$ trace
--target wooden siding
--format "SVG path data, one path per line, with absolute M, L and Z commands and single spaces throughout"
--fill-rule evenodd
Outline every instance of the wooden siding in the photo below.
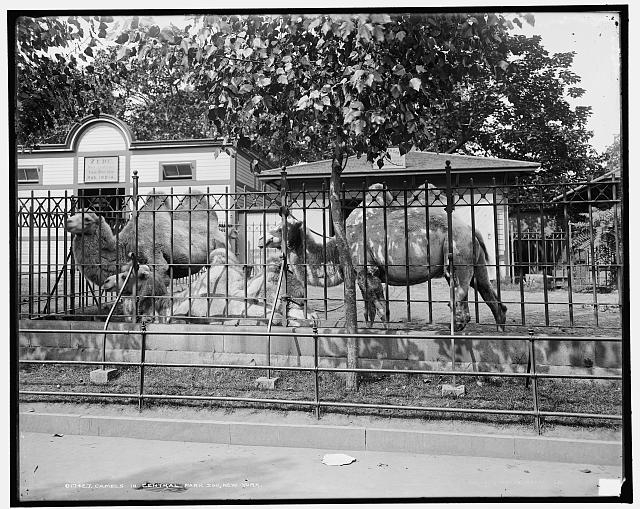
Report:
M 77 148 L 77 153 L 90 152 L 121 151 L 128 149 L 124 134 L 117 128 L 110 124 L 94 125 L 87 129 L 82 135 L 78 143 Z
M 40 158 L 18 159 L 18 168 L 25 167 L 42 166 L 42 185 L 46 186 L 64 183 L 73 184 L 74 178 L 74 157 L 56 158 L 49 158 L 44 157 Z M 18 187 L 23 188 L 29 188 L 27 184 Z
M 243 155 L 237 152 L 236 157 L 236 182 L 237 188 L 240 192 L 246 186 L 248 190 L 256 190 L 257 186 L 257 180 L 250 166 L 252 162 Z
M 140 153 L 132 153 L 131 158 L 130 169 L 131 173 L 136 169 L 140 178 L 140 182 L 158 182 L 160 178 L 160 162 L 167 162 L 195 161 L 194 177 L 198 180 L 230 180 L 230 156 L 222 151 L 217 158 L 214 156 L 213 151 L 209 152 L 193 152 L 183 149 L 176 149 L 172 151 L 168 149 L 166 152 Z M 166 184 L 170 186 L 178 183 L 178 181 L 171 181 Z M 185 185 L 185 182 L 196 182 L 194 181 L 179 181 L 181 185 Z

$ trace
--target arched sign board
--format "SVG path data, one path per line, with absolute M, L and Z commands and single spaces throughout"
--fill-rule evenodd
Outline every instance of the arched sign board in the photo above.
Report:
M 84 182 L 86 183 L 119 182 L 119 156 L 100 156 L 98 157 L 84 157 Z

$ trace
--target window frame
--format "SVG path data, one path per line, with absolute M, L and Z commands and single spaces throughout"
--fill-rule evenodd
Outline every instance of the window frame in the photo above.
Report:
M 192 181 L 196 180 L 196 160 L 180 160 L 176 161 L 159 161 L 159 181 L 162 182 L 187 181 Z M 187 177 L 179 175 L 174 176 L 166 177 L 165 172 L 165 167 L 170 165 L 175 165 L 176 167 L 180 165 L 189 165 L 191 169 L 191 175 Z
M 42 185 L 42 173 L 43 165 L 26 165 L 22 166 L 17 166 L 17 173 L 16 178 L 18 185 L 22 186 L 33 185 Z M 32 170 L 32 168 L 36 170 L 38 174 L 38 178 L 36 182 L 36 180 L 20 180 L 20 171 Z

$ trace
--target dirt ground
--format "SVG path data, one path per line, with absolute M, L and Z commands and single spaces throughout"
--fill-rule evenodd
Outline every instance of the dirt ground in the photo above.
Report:
M 569 293 L 566 288 L 556 289 L 548 289 L 546 307 L 543 287 L 524 287 L 521 296 L 520 285 L 502 284 L 500 294 L 502 301 L 507 307 L 507 331 L 516 333 L 522 328 L 525 333 L 529 327 L 571 328 L 577 330 L 573 334 L 580 333 L 580 329 L 594 329 L 602 331 L 599 335 L 617 335 L 616 330 L 621 328 L 621 314 L 618 305 L 618 292 L 600 293 L 595 296 L 592 292 L 571 292 L 572 306 L 569 305 Z M 391 321 L 396 326 L 409 326 L 408 312 L 410 312 L 410 326 L 419 328 L 431 324 L 448 324 L 450 319 L 449 300 L 449 287 L 444 279 L 431 280 L 431 321 L 429 315 L 429 283 L 409 286 L 409 305 L 407 305 L 407 287 L 389 287 L 389 293 Z M 342 305 L 343 291 L 341 286 L 326 289 L 328 301 L 325 315 L 324 288 L 308 287 L 309 306 L 318 313 L 323 326 L 340 326 L 344 324 L 344 313 Z M 471 321 L 464 332 L 476 332 L 478 325 L 491 325 L 495 324 L 491 311 L 478 294 L 477 299 L 477 315 L 475 292 L 472 288 L 469 293 L 469 305 Z M 359 302 L 359 320 L 363 320 L 363 305 Z M 560 329 L 557 333 L 561 334 L 567 332 Z M 595 309 L 597 301 L 597 322 Z

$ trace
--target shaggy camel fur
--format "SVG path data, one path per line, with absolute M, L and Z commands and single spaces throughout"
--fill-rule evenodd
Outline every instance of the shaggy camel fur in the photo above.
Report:
M 342 269 L 340 265 L 336 240 L 334 237 L 325 237 L 324 242 L 322 236 L 305 227 L 304 223 L 290 216 L 287 220 L 287 257 L 288 266 L 292 271 L 296 279 L 304 285 L 305 281 L 312 286 L 329 287 L 343 283 Z M 271 229 L 257 246 L 261 248 L 273 248 L 280 249 L 282 244 L 282 223 Z
M 203 272 L 190 286 L 179 292 L 169 295 L 161 277 L 154 275 L 149 267 L 143 264 L 139 266 L 138 279 L 133 276 L 126 282 L 128 266 L 119 274 L 110 276 L 102 287 L 108 290 L 121 290 L 124 285 L 123 295 L 130 296 L 136 281 L 136 294 L 140 297 L 139 306 L 140 314 L 159 317 L 161 321 L 168 321 L 173 317 L 187 316 L 196 317 L 219 317 L 223 316 L 244 317 L 262 317 L 269 316 L 274 303 L 277 280 L 277 273 L 274 284 L 272 274 L 277 271 L 273 264 L 268 266 L 266 299 L 267 307 L 257 304 L 257 300 L 263 300 L 265 296 L 263 275 L 257 275 L 247 281 L 240 263 L 234 255 L 221 248 L 213 250 L 210 256 L 212 264 L 208 270 Z M 295 325 L 297 320 L 306 320 L 303 308 L 299 303 L 290 302 L 288 316 L 291 321 L 289 325 Z M 132 306 L 128 303 L 124 310 L 131 310 Z
M 138 265 L 137 280 L 134 272 L 127 281 L 127 276 L 131 265 L 129 261 L 123 268 L 123 272 L 109 276 L 103 284 L 103 288 L 108 291 L 119 291 L 124 286 L 122 301 L 123 313 L 128 317 L 132 314 L 134 306 L 134 302 L 131 296 L 133 293 L 134 281 L 137 281 L 136 290 L 136 295 L 139 296 L 138 303 L 138 314 L 145 320 L 153 319 L 163 322 L 167 321 L 165 315 L 164 309 L 168 300 L 168 291 L 163 279 L 156 274 L 154 275 L 153 270 L 147 265 Z
M 171 273 L 175 279 L 198 272 L 208 261 L 208 254 L 212 249 L 226 244 L 225 236 L 218 228 L 218 219 L 214 210 L 208 210 L 207 197 L 199 192 L 184 197 L 174 211 L 168 207 L 169 197 L 163 194 L 149 196 L 138 212 L 138 258 L 141 263 L 153 265 L 167 282 Z M 92 283 L 99 285 L 109 276 L 117 272 L 117 266 L 127 263 L 129 253 L 136 251 L 135 221 L 131 218 L 116 237 L 104 219 L 91 210 L 83 210 L 67 219 L 66 230 L 74 235 L 72 244 L 75 261 L 84 277 Z
M 371 326 L 377 311 L 382 320 L 388 321 L 382 286 L 383 281 L 394 286 L 419 284 L 433 278 L 444 276 L 455 289 L 455 330 L 462 330 L 469 321 L 468 298 L 469 284 L 477 289 L 491 310 L 498 325 L 503 326 L 506 320 L 506 307 L 499 300 L 491 285 L 487 269 L 488 255 L 482 236 L 454 216 L 452 220 L 453 258 L 455 272 L 454 282 L 450 281 L 448 262 L 449 251 L 447 214 L 438 208 L 429 211 L 428 222 L 425 209 L 421 207 L 393 207 L 387 210 L 386 219 L 387 231 L 384 227 L 384 215 L 380 209 L 367 210 L 366 227 L 366 246 L 363 228 L 363 208 L 354 209 L 347 220 L 347 237 L 358 283 L 365 299 L 365 321 Z M 405 232 L 405 219 L 409 228 Z

